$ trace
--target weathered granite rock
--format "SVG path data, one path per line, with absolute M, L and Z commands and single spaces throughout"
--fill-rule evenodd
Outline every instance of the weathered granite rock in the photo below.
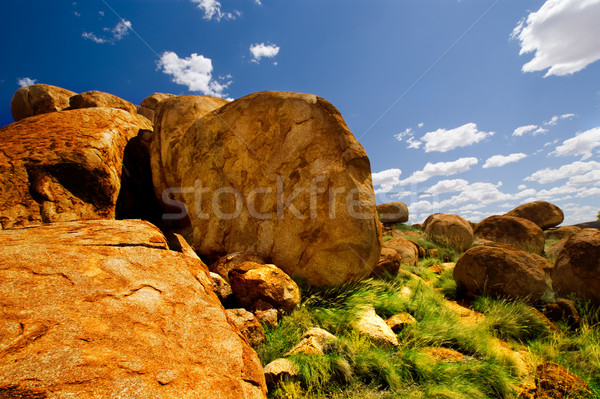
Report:
M 543 253 L 545 241 L 545 235 L 541 228 L 536 224 L 529 220 L 512 216 L 503 216 L 495 215 L 482 220 L 477 226 L 474 232 L 477 238 L 497 242 L 509 244 L 524 251 L 539 254 Z
M 453 274 L 458 284 L 468 291 L 476 295 L 486 294 L 494 297 L 520 299 L 533 303 L 541 299 L 547 289 L 545 269 L 552 269 L 552 264 L 546 259 L 536 254 L 532 254 L 507 245 L 498 245 L 490 246 L 484 245 L 469 249 L 462 255 L 456 264 Z
M 587 383 L 577 376 L 558 364 L 551 362 L 544 362 L 537 367 L 535 377 L 536 384 L 537 388 L 536 393 L 536 398 L 580 398 L 582 399 L 595 397 Z
M 360 313 L 354 323 L 354 327 L 360 334 L 365 336 L 372 340 L 374 344 L 385 346 L 398 346 L 399 344 L 397 336 L 383 319 L 376 313 L 375 309 L 371 307 Z
M 564 245 L 555 263 L 552 276 L 554 288 L 556 289 L 557 293 L 564 297 L 573 294 L 578 297 L 590 300 L 596 304 L 600 304 L 600 230 L 594 229 L 585 229 L 571 236 Z
M 473 244 L 474 236 L 470 223 L 458 215 L 440 214 L 434 214 L 427 219 L 425 225 L 425 231 L 428 238 L 440 245 L 449 246 L 454 247 L 462 251 L 467 250 Z
M 409 220 L 409 213 L 408 208 L 406 204 L 398 201 L 399 202 L 393 202 L 382 204 L 377 206 L 377 211 L 379 215 L 380 221 L 385 224 L 399 223 L 403 223 Z
M 157 107 L 159 103 L 170 98 L 177 97 L 173 94 L 163 93 L 153 93 L 153 94 L 147 97 L 143 100 L 142 101 L 140 105 L 151 110 L 156 110 Z
M 391 329 L 394 333 L 398 333 L 402 330 L 408 325 L 417 323 L 417 321 L 411 314 L 404 312 L 392 316 L 386 320 L 385 319 L 386 323 Z
M 236 309 L 227 309 L 226 312 L 229 319 L 236 327 L 250 346 L 255 347 L 265 341 L 265 332 L 263 327 L 260 322 L 253 313 L 241 308 Z
M 170 203 L 183 220 L 189 216 L 191 227 L 181 233 L 205 256 L 218 256 L 233 252 L 250 250 L 295 277 L 301 277 L 313 285 L 338 284 L 369 275 L 379 258 L 381 229 L 377 216 L 367 154 L 348 129 L 339 112 L 328 102 L 314 95 L 276 92 L 260 92 L 236 100 L 199 119 L 187 130 L 178 123 L 165 123 L 161 114 L 170 112 L 172 98 L 162 102 L 155 120 L 157 138 L 153 141 L 151 154 L 155 189 L 159 197 L 170 190 Z
M 137 114 L 137 109 L 135 105 L 119 97 L 112 94 L 98 91 L 89 91 L 83 93 L 77 94 L 71 97 L 69 101 L 70 105 L 70 109 L 76 109 L 100 107 L 119 109 L 129 112 L 133 114 Z
M 298 376 L 299 370 L 295 363 L 288 359 L 283 358 L 279 358 L 271 362 L 264 367 L 265 378 L 268 385 L 273 386 L 277 384 L 280 381 L 285 378 L 292 378 Z
M 380 259 L 378 263 L 374 269 L 372 273 L 372 277 L 384 277 L 388 274 L 393 276 L 398 274 L 398 272 L 402 263 L 402 259 L 399 253 L 395 249 L 389 248 L 384 246 L 381 250 Z
M 542 230 L 556 226 L 563 222 L 564 218 L 563 211 L 557 206 L 545 201 L 534 201 L 521 205 L 505 214 L 507 216 L 511 216 L 523 218 L 531 221 L 538 225 Z
M 394 250 L 400 257 L 401 264 L 412 265 L 417 265 L 419 257 L 418 244 L 416 244 L 412 241 L 401 237 L 396 237 L 387 241 L 383 244 L 383 248 Z
M 166 249 L 166 241 L 158 229 L 142 221 L 79 221 L 0 231 L 0 307 L 3 321 L 0 325 L 0 397 L 50 397 L 207 398 L 265 398 L 266 388 L 263 371 L 257 356 L 230 323 L 212 288 L 205 269 L 200 261 Z
M 562 226 L 546 230 L 545 233 L 546 239 L 561 239 L 569 237 L 574 234 L 582 230 L 581 228 L 576 226 L 571 225 L 569 226 Z
M 58 87 L 44 84 L 36 84 L 34 85 L 20 88 L 14 95 L 11 102 L 11 110 L 14 120 L 17 121 L 32 116 L 53 112 L 57 112 L 69 107 L 69 98 L 77 93 Z
M 323 329 L 317 327 L 313 327 L 306 331 L 302 336 L 302 340 L 283 356 L 286 357 L 298 354 L 315 355 L 322 355 L 329 351 L 334 344 L 339 340 L 336 336 Z
M 229 279 L 233 293 L 241 305 L 246 308 L 252 310 L 266 310 L 269 308 L 277 309 L 285 313 L 290 312 L 300 304 L 300 291 L 296 283 L 286 274 L 280 269 L 274 265 L 270 264 L 264 265 L 251 262 L 246 262 L 239 265 L 229 272 Z
M 49 113 L 30 117 L 0 128 L 0 213 L 0 224 L 5 228 L 67 220 L 114 218 L 116 204 L 120 188 L 124 149 L 128 141 L 137 135 L 140 129 L 149 129 L 151 125 L 124 111 L 105 108 L 95 108 Z

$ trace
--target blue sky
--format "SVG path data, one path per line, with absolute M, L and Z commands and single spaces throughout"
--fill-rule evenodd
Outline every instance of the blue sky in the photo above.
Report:
M 432 212 L 455 213 L 473 221 L 507 211 L 524 202 L 541 199 L 554 203 L 564 209 L 567 224 L 594 220 L 600 207 L 600 23 L 600 0 L 104 0 L 55 1 L 25 0 L 4 3 L 0 26 L 3 61 L 0 70 L 0 126 L 11 123 L 10 100 L 20 84 L 47 83 L 79 92 L 91 90 L 110 92 L 137 104 L 153 92 L 210 94 L 234 99 L 263 89 L 314 93 L 330 101 L 340 110 L 351 130 L 369 153 L 378 202 L 401 200 L 409 205 L 412 222 L 420 222 Z

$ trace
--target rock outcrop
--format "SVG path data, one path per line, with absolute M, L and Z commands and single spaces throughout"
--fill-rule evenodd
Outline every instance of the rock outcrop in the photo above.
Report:
M 82 221 L 0 231 L 0 305 L 3 322 L 0 328 L 0 397 L 104 397 L 175 398 L 265 398 L 266 384 L 258 357 L 229 322 L 224 310 L 213 292 L 207 270 L 200 261 L 166 249 L 167 243 L 160 231 L 148 223 L 139 221 Z
M 11 109 L 12 115 L 15 121 L 19 121 L 28 117 L 48 113 L 61 111 L 69 107 L 69 99 L 77 93 L 59 87 L 43 84 L 36 84 L 31 86 L 23 87 L 16 91 L 11 102 Z
M 534 201 L 521 205 L 505 214 L 507 216 L 520 217 L 531 221 L 538 225 L 542 229 L 544 230 L 548 228 L 556 226 L 563 222 L 564 218 L 563 211 L 557 206 L 545 201 Z
M 482 220 L 477 226 L 474 231 L 476 237 L 480 239 L 509 244 L 524 251 L 538 254 L 542 254 L 544 250 L 545 236 L 541 228 L 536 224 L 529 220 L 512 216 L 503 216 L 495 215 Z
M 382 204 L 377 206 L 377 211 L 379 215 L 379 218 L 382 223 L 387 224 L 403 223 L 408 221 L 409 217 L 409 213 L 408 208 L 406 204 L 398 201 L 399 202 L 393 202 Z
M 594 229 L 585 229 L 580 232 L 573 235 L 567 240 L 557 258 L 552 275 L 554 288 L 561 296 L 566 297 L 571 294 L 581 298 L 588 299 L 596 304 L 600 304 L 600 230 Z
M 434 214 L 429 217 L 424 224 L 425 226 L 425 232 L 428 238 L 440 245 L 455 247 L 460 250 L 464 251 L 472 246 L 474 239 L 474 235 L 473 230 L 469 222 L 457 215 L 439 214 Z
M 186 131 L 181 111 L 172 109 L 179 98 L 162 102 L 155 120 L 156 137 L 151 152 L 154 183 L 157 195 L 170 194 L 168 202 L 174 210 L 172 217 L 182 219 L 181 232 L 203 256 L 219 256 L 238 251 L 250 251 L 281 268 L 292 277 L 300 277 L 314 285 L 338 284 L 369 275 L 379 258 L 381 234 L 381 227 L 377 216 L 367 154 L 348 129 L 339 112 L 328 102 L 314 95 L 276 92 L 260 92 L 236 100 L 197 120 Z M 167 122 L 172 112 L 177 123 Z M 185 228 L 185 218 L 189 218 L 189 228 Z
M 119 109 L 135 114 L 137 114 L 137 109 L 135 105 L 119 97 L 112 94 L 98 91 L 90 91 L 72 96 L 69 101 L 70 109 L 76 109 L 100 107 Z
M 490 246 L 485 245 L 471 248 L 462 255 L 456 264 L 453 274 L 457 283 L 467 291 L 479 296 L 483 294 L 501 298 L 523 299 L 533 304 L 541 299 L 548 288 L 545 271 L 552 268 L 552 263 L 540 256 L 522 251 L 508 245 L 499 245 Z
M 140 130 L 151 128 L 149 122 L 121 110 L 105 108 L 92 108 L 87 109 L 48 113 L 23 119 L 0 129 L 0 218 L 0 224 L 5 228 L 59 221 L 111 218 L 115 218 L 115 208 L 120 189 L 124 150 L 129 140 L 137 135 Z

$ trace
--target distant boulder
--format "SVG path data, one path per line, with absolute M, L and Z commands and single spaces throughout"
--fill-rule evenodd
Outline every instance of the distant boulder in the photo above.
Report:
M 458 215 L 438 214 L 434 214 L 427 219 L 425 225 L 425 230 L 426 236 L 439 245 L 450 246 L 463 251 L 471 247 L 474 240 L 474 234 L 470 223 Z
M 61 111 L 69 107 L 69 99 L 77 93 L 59 87 L 43 84 L 36 84 L 34 85 L 20 88 L 14 95 L 11 102 L 11 110 L 14 120 L 17 121 L 32 116 L 53 112 Z
M 155 111 L 159 103 L 167 99 L 171 98 L 176 97 L 175 95 L 166 93 L 153 93 L 153 94 L 147 97 L 141 102 L 141 106 Z
M 383 245 L 383 249 L 390 249 L 396 252 L 400 256 L 400 260 L 401 264 L 412 265 L 417 265 L 419 258 L 419 246 L 414 242 L 404 238 L 400 237 L 396 237 L 386 241 Z M 386 251 L 386 258 L 391 262 L 390 267 L 394 264 L 393 258 L 390 258 L 390 254 Z
M 544 230 L 548 228 L 556 226 L 563 222 L 564 218 L 563 211 L 557 206 L 545 201 L 534 201 L 521 205 L 505 214 L 507 216 L 511 216 L 523 218 L 531 221 L 538 225 L 542 229 Z
M 408 221 L 409 217 L 409 213 L 408 208 L 406 204 L 398 201 L 399 202 L 393 202 L 382 204 L 377 206 L 377 211 L 379 215 L 379 218 L 382 223 L 387 224 L 403 223 Z
M 572 294 L 578 297 L 591 300 L 596 304 L 600 304 L 600 231 L 596 229 L 585 229 L 569 237 L 559 254 L 554 266 L 553 277 L 553 284 L 558 294 L 564 297 Z
M 98 91 L 90 91 L 72 96 L 69 101 L 70 105 L 70 109 L 76 109 L 100 107 L 120 109 L 129 112 L 133 114 L 137 114 L 137 110 L 135 105 L 121 98 L 112 94 Z
M 580 232 L 582 229 L 579 227 L 572 225 L 568 226 L 563 226 L 546 230 L 545 233 L 546 239 L 560 239 L 567 238 L 576 233 Z
M 509 244 L 522 250 L 533 253 L 542 254 L 544 250 L 545 241 L 545 237 L 544 233 L 540 227 L 530 220 L 512 216 L 503 216 L 495 215 L 482 220 L 477 226 L 474 231 L 476 237 L 480 239 Z
M 547 289 L 546 270 L 552 269 L 552 264 L 541 256 L 525 252 L 505 244 L 497 244 L 493 246 L 485 245 L 471 248 L 462 255 L 456 264 L 453 274 L 457 283 L 467 291 L 477 295 L 488 295 L 499 298 L 523 299 L 533 304 L 541 299 Z

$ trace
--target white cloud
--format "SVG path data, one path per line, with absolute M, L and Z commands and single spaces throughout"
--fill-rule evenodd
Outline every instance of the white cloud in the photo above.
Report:
M 567 203 L 561 207 L 565 214 L 565 219 L 563 225 L 575 224 L 578 223 L 587 222 L 596 220 L 598 209 L 591 206 L 583 206 L 579 204 L 571 203 Z
M 417 125 L 420 129 L 421 128 L 424 126 L 424 123 L 422 122 Z
M 406 140 L 408 144 L 409 144 L 407 148 L 418 149 L 421 147 L 422 143 L 421 141 L 417 140 L 414 139 L 414 137 L 410 137 Z
M 559 156 L 582 155 L 582 160 L 588 159 L 593 155 L 592 152 L 593 149 L 600 146 L 600 126 L 581 133 L 577 133 L 573 138 L 566 140 L 559 146 L 555 150 L 552 154 Z
M 599 197 L 600 197 L 600 187 L 591 187 L 593 188 L 588 188 L 580 191 L 579 190 L 576 196 L 576 197 L 580 198 L 584 198 L 592 196 Z
M 487 159 L 482 168 L 500 167 L 510 163 L 517 162 L 522 159 L 527 157 L 527 155 L 523 153 L 514 153 L 506 156 L 502 155 L 495 155 Z
M 581 175 L 594 170 L 600 169 L 600 162 L 591 161 L 585 162 L 577 161 L 570 164 L 564 165 L 557 169 L 552 169 L 548 168 L 537 171 L 523 180 L 528 181 L 535 181 L 542 184 L 553 182 L 559 180 Z
M 37 79 L 32 79 L 28 77 L 24 77 L 26 78 L 19 78 L 17 81 L 17 82 L 20 87 L 25 87 L 33 85 L 36 83 Z
M 212 78 L 212 74 L 213 68 L 211 59 L 195 53 L 186 58 L 179 58 L 177 54 L 173 52 L 167 51 L 162 54 L 157 66 L 161 68 L 164 73 L 172 76 L 175 83 L 187 86 L 190 91 L 202 92 L 202 94 L 220 97 L 225 97 L 224 91 L 231 83 L 231 81 L 221 83 Z
M 439 202 L 441 207 L 452 206 L 457 206 L 465 204 L 479 204 L 483 206 L 494 202 L 511 200 L 513 197 L 509 194 L 501 192 L 498 188 L 502 186 L 502 182 L 499 182 L 495 185 L 491 183 L 477 182 L 465 186 L 460 194 L 453 197 L 447 200 Z
M 581 175 L 574 176 L 569 179 L 567 184 L 574 186 L 584 186 L 592 184 L 595 185 L 600 186 L 600 169 L 596 169 Z
M 600 0 L 547 0 L 537 12 L 531 12 L 526 20 L 521 21 L 514 30 L 511 37 L 518 39 L 521 45 L 520 54 L 535 53 L 534 58 L 522 67 L 523 72 L 530 72 L 548 70 L 545 76 L 555 75 L 560 76 L 571 74 L 582 70 L 592 63 L 600 59 Z
M 82 37 L 88 40 L 90 40 L 98 44 L 103 44 L 108 43 L 113 44 L 127 36 L 132 29 L 132 24 L 129 20 L 122 19 L 112 28 L 104 28 L 103 30 L 109 34 L 108 36 L 98 36 L 92 32 L 83 32 Z
M 549 120 L 543 123 L 546 125 L 554 126 L 557 125 L 557 124 L 559 120 L 570 119 L 574 117 L 576 115 L 572 113 L 568 113 L 568 114 L 559 115 L 555 115 Z
M 413 128 L 407 128 L 402 132 L 395 135 L 394 136 L 397 140 L 401 142 L 404 140 L 409 144 L 407 148 L 418 149 L 422 146 L 422 142 L 414 138 L 413 132 Z
M 518 189 L 520 190 L 524 190 L 528 187 L 526 185 L 522 184 L 518 186 Z
M 515 129 L 512 135 L 515 136 L 522 136 L 527 133 L 531 133 L 534 135 L 547 132 L 547 130 L 543 128 L 536 125 L 525 125 L 527 126 L 522 126 Z
M 394 186 L 398 185 L 400 181 L 399 178 L 402 172 L 400 169 L 389 169 L 383 171 L 372 174 L 372 180 L 374 186 L 381 186 L 381 188 L 375 190 L 375 194 L 379 194 L 388 192 L 392 190 Z
M 412 137 L 413 136 L 413 132 L 412 128 L 407 128 L 402 132 L 394 135 L 394 138 L 398 141 L 402 142 L 404 138 L 408 136 Z
M 421 141 L 425 143 L 425 151 L 428 152 L 436 151 L 441 152 L 446 152 L 455 148 L 468 146 L 478 142 L 488 137 L 492 136 L 495 132 L 483 132 L 478 130 L 476 123 L 468 123 L 464 125 L 450 130 L 443 129 L 439 129 L 435 131 L 426 133 L 421 140 Z
M 279 46 L 273 44 L 267 45 L 264 43 L 255 43 L 250 46 L 250 51 L 252 55 L 252 62 L 259 63 L 262 57 L 270 58 L 274 58 L 278 54 L 280 50 Z
M 451 180 L 442 180 L 437 183 L 426 191 L 428 193 L 434 195 L 445 193 L 462 191 L 466 187 L 469 185 L 468 181 L 461 179 L 455 179 Z
M 255 0 L 255 4 L 259 5 L 263 5 L 262 4 L 261 0 Z
M 400 185 L 404 185 L 424 182 L 434 176 L 448 176 L 463 172 L 470 170 L 470 167 L 478 163 L 477 158 L 471 157 L 466 158 L 461 158 L 455 161 L 434 163 L 427 163 L 423 170 L 414 172 L 410 177 L 399 182 Z
M 226 12 L 221 11 L 221 3 L 216 0 L 190 0 L 194 3 L 197 3 L 199 8 L 204 12 L 203 19 L 208 20 L 212 20 L 221 21 L 222 19 L 226 20 L 230 20 L 234 19 L 241 14 L 237 11 L 234 11 L 234 13 Z

